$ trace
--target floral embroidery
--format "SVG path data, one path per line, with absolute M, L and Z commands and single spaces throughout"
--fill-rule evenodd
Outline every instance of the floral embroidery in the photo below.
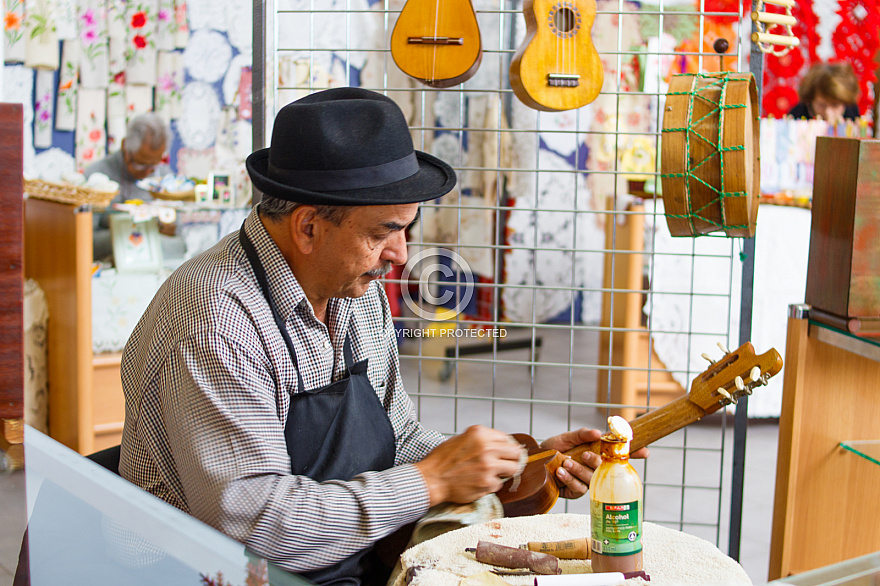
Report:
M 81 44 L 85 55 L 89 61 L 95 61 L 105 50 L 105 43 L 101 42 L 98 27 L 98 16 L 92 8 L 88 8 L 79 17 L 81 27 L 80 38 Z
M 169 22 L 171 18 L 170 12 L 166 9 L 162 9 L 158 11 L 157 15 L 157 19 L 162 22 Z
M 28 24 L 30 28 L 30 38 L 35 39 L 41 36 L 41 41 L 47 42 L 46 36 L 55 31 L 55 24 L 50 18 L 50 7 L 46 5 L 45 0 L 41 1 L 32 2 L 33 8 L 29 3 L 29 11 L 27 16 Z
M 80 18 L 84 26 L 91 27 L 96 25 L 96 19 L 94 11 L 90 7 L 82 14 Z
M 155 30 L 155 22 L 150 6 L 144 3 L 130 2 L 127 9 L 131 17 L 126 17 L 126 21 L 130 26 L 130 40 L 123 54 L 128 68 L 137 63 L 143 63 L 145 57 L 140 54 L 142 50 L 148 48 L 155 48 L 153 37 Z
M 19 14 L 12 12 L 7 12 L 5 16 L 5 30 L 19 30 L 21 23 L 21 17 Z
M 20 41 L 22 37 L 22 29 L 21 31 L 23 4 L 18 0 L 8 0 L 7 5 L 7 10 L 4 21 L 7 44 L 10 46 Z
M 52 111 L 51 107 L 52 99 L 52 94 L 48 92 L 38 98 L 35 105 L 36 121 L 38 130 L 44 130 L 49 127 L 52 120 Z
M 103 134 L 101 130 L 96 128 L 96 129 L 91 130 L 89 134 L 89 140 L 94 141 L 92 142 L 97 142 L 101 139 Z

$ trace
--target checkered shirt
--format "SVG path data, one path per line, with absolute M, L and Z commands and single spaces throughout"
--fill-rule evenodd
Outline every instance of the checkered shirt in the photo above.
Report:
M 298 392 L 296 369 L 235 232 L 209 250 L 183 264 L 161 287 L 135 329 L 124 350 L 121 369 L 126 406 L 120 473 L 128 480 L 243 543 L 254 552 L 293 572 L 330 566 L 426 513 L 429 502 L 427 487 L 414 464 L 442 441 L 441 434 L 422 428 L 401 382 L 394 326 L 385 294 L 379 283 L 373 283 L 363 297 L 330 300 L 327 326 L 318 320 L 295 277 L 254 210 L 244 225 L 262 263 L 275 301 L 293 342 L 305 387 L 312 389 L 339 379 L 344 370 L 343 344 L 349 334 L 355 361 L 369 359 L 368 376 L 393 425 L 396 452 L 395 466 L 385 471 L 364 473 L 349 481 L 316 482 L 306 477 L 292 475 L 284 433 L 292 393 Z

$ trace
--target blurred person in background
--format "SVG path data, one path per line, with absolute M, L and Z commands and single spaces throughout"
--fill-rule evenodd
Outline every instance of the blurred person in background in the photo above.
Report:
M 835 125 L 845 120 L 856 120 L 860 115 L 857 104 L 860 92 L 858 80 L 851 66 L 847 63 L 820 63 L 813 65 L 798 87 L 799 103 L 790 110 L 789 115 L 795 118 L 820 119 L 827 121 L 830 125 Z

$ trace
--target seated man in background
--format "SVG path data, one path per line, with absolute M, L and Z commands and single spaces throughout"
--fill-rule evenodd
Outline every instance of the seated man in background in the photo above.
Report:
M 209 250 L 187 261 L 163 284 L 126 345 L 121 366 L 126 405 L 120 473 L 130 481 L 247 545 L 251 550 L 290 571 L 300 572 L 320 585 L 383 584 L 389 572 L 371 556 L 372 544 L 425 514 L 429 507 L 445 502 L 469 503 L 498 490 L 520 465 L 522 448 L 505 433 L 477 425 L 450 439 L 421 425 L 401 380 L 395 330 L 386 296 L 379 279 L 407 259 L 406 228 L 416 220 L 420 202 L 439 198 L 454 188 L 456 175 L 447 163 L 414 149 L 404 115 L 393 101 L 378 93 L 356 88 L 337 88 L 310 95 L 282 108 L 275 120 L 271 146 L 249 155 L 247 167 L 255 186 L 265 195 L 240 228 Z M 588 451 L 581 460 L 569 459 L 558 471 L 563 497 L 582 497 L 600 458 Z M 600 437 L 598 431 L 584 428 L 547 439 L 543 445 L 563 451 Z
M 860 92 L 858 80 L 851 66 L 847 63 L 820 63 L 812 66 L 801 82 L 798 89 L 799 103 L 792 108 L 789 113 L 792 117 L 810 119 L 819 118 L 834 126 L 846 119 L 855 120 L 860 116 L 857 104 Z
M 156 113 L 146 113 L 134 117 L 129 123 L 120 149 L 87 167 L 84 172 L 86 179 L 95 173 L 102 173 L 119 184 L 120 190 L 109 205 L 133 199 L 148 201 L 153 199 L 152 195 L 135 184 L 140 180 L 155 175 L 164 175 L 170 172 L 168 165 L 164 163 L 169 142 L 169 134 L 165 121 Z M 93 256 L 97 261 L 109 257 L 112 252 L 112 245 L 107 212 L 94 214 L 93 223 Z M 162 245 L 164 253 L 182 252 L 180 244 L 175 245 L 162 238 Z M 173 235 L 173 230 L 163 226 L 163 235 Z

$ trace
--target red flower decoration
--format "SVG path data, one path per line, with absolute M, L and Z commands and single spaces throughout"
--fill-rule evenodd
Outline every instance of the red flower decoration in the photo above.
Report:
M 805 61 L 801 47 L 795 47 L 785 55 L 778 57 L 768 53 L 766 60 L 767 68 L 778 78 L 784 78 L 789 79 L 798 76 L 804 66 Z
M 788 113 L 791 108 L 798 102 L 798 98 L 797 91 L 792 87 L 784 85 L 778 85 L 772 90 L 765 93 L 763 99 L 763 109 L 765 115 L 772 115 L 780 117 Z
M 146 15 L 143 11 L 139 11 L 132 16 L 131 23 L 131 28 L 142 28 L 146 24 L 147 20 Z
M 93 142 L 95 142 L 99 141 L 102 137 L 102 131 L 98 129 L 92 129 L 89 134 L 89 139 Z
M 133 36 L 133 42 L 135 46 L 139 49 L 143 49 L 147 46 L 147 42 L 144 36 L 140 35 Z
M 114 82 L 118 84 L 124 85 L 125 83 L 125 73 L 126 72 L 122 71 L 114 75 Z

